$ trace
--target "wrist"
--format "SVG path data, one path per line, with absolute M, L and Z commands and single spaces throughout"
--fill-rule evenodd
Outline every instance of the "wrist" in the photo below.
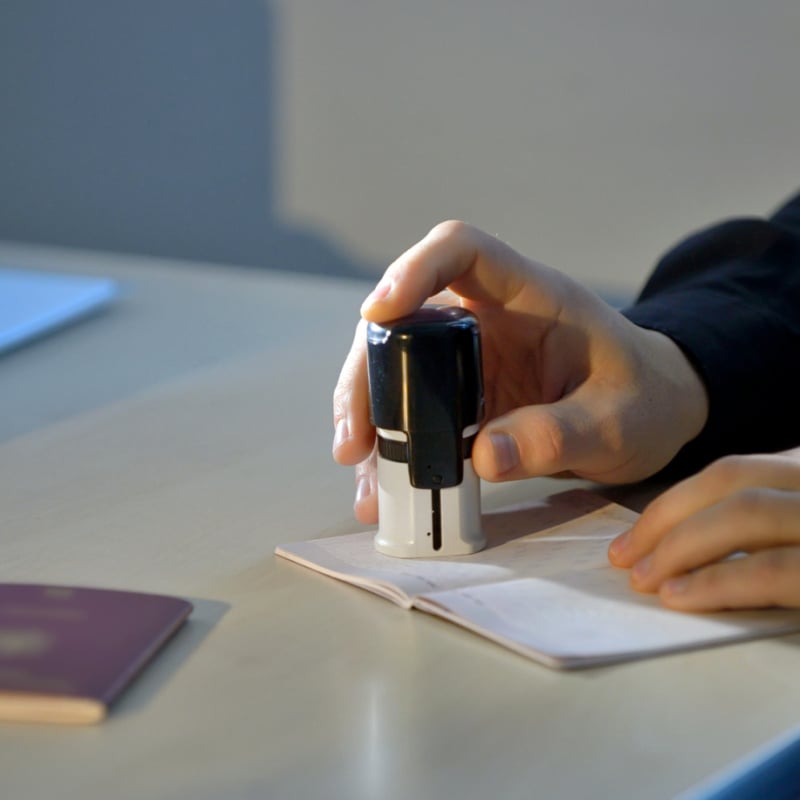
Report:
M 669 423 L 673 428 L 676 443 L 678 449 L 699 435 L 708 421 L 709 401 L 707 389 L 699 372 L 685 351 L 669 336 L 656 330 L 639 328 L 646 339 L 651 361 L 660 374 L 660 382 L 671 411 L 669 415 Z

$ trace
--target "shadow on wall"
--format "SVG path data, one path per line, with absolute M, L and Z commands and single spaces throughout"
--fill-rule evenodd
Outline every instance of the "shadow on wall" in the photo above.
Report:
M 0 238 L 14 240 L 350 276 L 375 275 L 375 268 L 355 261 L 321 236 L 283 222 L 275 213 L 279 158 L 275 121 L 278 105 L 276 13 L 266 0 L 70 0 L 5 0 L 0 6 Z

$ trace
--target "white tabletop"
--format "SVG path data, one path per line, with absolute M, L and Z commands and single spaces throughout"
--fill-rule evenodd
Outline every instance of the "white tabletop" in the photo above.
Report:
M 358 530 L 351 513 L 352 476 L 330 459 L 330 396 L 367 285 L 305 276 L 0 246 L 0 262 L 110 275 L 124 290 L 115 308 L 0 360 L 0 580 L 69 583 L 177 594 L 197 604 L 190 623 L 131 688 L 102 725 L 85 729 L 0 724 L 0 784 L 2 797 L 161 798 L 392 798 L 669 797 L 797 722 L 800 636 L 739 645 L 572 673 L 553 672 L 460 629 L 274 558 L 273 547 L 281 542 Z M 489 488 L 486 506 L 551 492 L 563 485 L 544 480 Z

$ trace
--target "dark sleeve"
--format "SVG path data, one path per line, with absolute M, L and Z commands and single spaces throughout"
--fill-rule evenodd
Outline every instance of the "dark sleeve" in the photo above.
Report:
M 662 258 L 636 302 L 622 313 L 637 325 L 667 334 L 681 347 L 702 377 L 709 395 L 709 418 L 700 436 L 685 446 L 670 466 L 670 474 L 686 474 L 727 453 L 770 452 L 800 444 L 800 193 L 768 219 L 740 219 L 728 221 L 690 236 Z

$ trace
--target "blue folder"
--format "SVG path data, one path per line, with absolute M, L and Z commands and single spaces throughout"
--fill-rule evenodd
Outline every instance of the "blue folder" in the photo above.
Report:
M 104 278 L 16 269 L 0 268 L 0 353 L 17 347 L 35 338 L 78 320 L 108 304 L 117 295 L 117 287 L 114 281 Z

